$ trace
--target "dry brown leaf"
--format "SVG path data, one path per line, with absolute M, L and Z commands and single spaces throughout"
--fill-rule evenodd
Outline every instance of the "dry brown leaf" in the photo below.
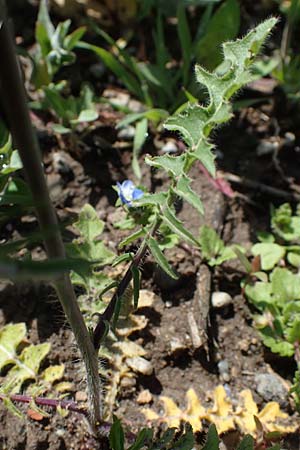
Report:
M 46 416 L 37 411 L 29 408 L 28 410 L 27 408 L 27 414 L 30 419 L 37 421 L 42 421 L 45 417 Z

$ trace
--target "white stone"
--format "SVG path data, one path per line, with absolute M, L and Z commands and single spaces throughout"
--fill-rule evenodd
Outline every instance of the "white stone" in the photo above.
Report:
M 214 292 L 212 295 L 211 299 L 211 303 L 213 308 L 220 308 L 228 305 L 232 303 L 232 298 L 228 293 L 219 291 L 220 292 Z

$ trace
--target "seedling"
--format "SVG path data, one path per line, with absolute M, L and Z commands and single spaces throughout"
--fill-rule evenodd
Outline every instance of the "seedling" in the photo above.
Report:
M 47 86 L 52 82 L 56 73 L 64 66 L 75 63 L 76 57 L 73 50 L 85 33 L 86 27 L 80 27 L 68 35 L 71 21 L 67 20 L 58 24 L 57 28 L 54 27 L 49 15 L 46 0 L 41 0 L 39 10 L 38 19 L 36 25 L 35 35 L 37 46 L 36 52 L 32 55 L 28 54 L 33 64 L 32 81 L 34 85 L 37 89 Z

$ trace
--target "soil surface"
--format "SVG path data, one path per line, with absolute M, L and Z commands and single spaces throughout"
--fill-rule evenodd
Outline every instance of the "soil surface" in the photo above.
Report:
M 131 335 L 130 339 L 142 345 L 154 370 L 151 375 L 136 375 L 132 384 L 119 389 L 114 413 L 134 432 L 145 423 L 140 396 L 147 389 L 150 393 L 150 401 L 145 403 L 157 412 L 162 411 L 159 395 L 170 396 L 183 410 L 186 405 L 185 393 L 192 386 L 204 404 L 211 404 L 211 393 L 218 384 L 223 384 L 233 400 L 237 398 L 240 391 L 250 387 L 259 408 L 272 399 L 278 401 L 284 411 L 294 415 L 288 392 L 295 368 L 291 359 L 284 360 L 273 355 L 262 345 L 258 333 L 252 325 L 252 311 L 242 294 L 240 283 L 245 273 L 238 263 L 226 264 L 216 269 L 209 268 L 201 259 L 201 255 L 184 244 L 167 251 L 168 258 L 181 276 L 175 282 L 162 273 L 148 256 L 144 263 L 142 287 L 156 294 L 154 304 L 137 312 L 147 317 L 148 323 L 144 329 Z M 245 97 L 261 95 L 262 99 L 257 105 L 239 110 L 229 125 L 218 130 L 214 137 L 220 178 L 231 180 L 232 197 L 226 196 L 206 177 L 198 166 L 193 167 L 194 190 L 203 198 L 206 219 L 201 218 L 186 203 L 178 205 L 179 216 L 195 236 L 199 234 L 199 226 L 204 223 L 213 226 L 227 243 L 238 243 L 248 248 L 259 230 L 267 230 L 269 225 L 269 207 L 290 200 L 294 205 L 299 198 L 300 174 L 299 170 L 300 156 L 299 112 L 287 103 L 287 108 L 281 109 L 283 92 L 271 90 L 267 98 L 254 86 L 243 92 Z M 118 138 L 115 126 L 121 115 L 104 105 L 99 105 L 100 116 L 92 132 L 74 143 L 66 139 L 57 139 L 44 117 L 33 116 L 43 154 L 46 175 L 53 201 L 61 221 L 70 220 L 86 202 L 92 204 L 106 224 L 104 239 L 107 245 L 117 251 L 118 244 L 127 232 L 114 229 L 113 224 L 117 219 L 115 206 L 116 194 L 112 187 L 118 181 L 133 178 L 131 163 L 131 146 L 124 147 L 116 145 Z M 29 283 L 14 285 L 2 282 L 0 294 L 0 327 L 8 323 L 26 322 L 28 330 L 28 340 L 32 343 L 51 342 L 51 350 L 44 365 L 65 363 L 65 380 L 73 383 L 73 398 L 77 391 L 84 392 L 83 373 L 72 335 L 64 319 L 62 311 L 52 288 L 44 284 L 36 285 Z M 24 420 L 15 417 L 0 403 L 0 450 L 26 450 L 103 449 L 107 444 L 105 439 L 100 443 L 91 438 L 87 424 L 81 415 L 74 413 L 64 417 L 51 411 L 49 417 L 38 421 L 28 418 L 24 407 Z M 23 217 L 5 225 L 1 234 L 6 238 L 18 238 L 35 229 L 37 224 L 33 217 Z M 284 387 L 281 393 L 270 399 L 258 392 L 257 374 L 273 374 Z M 150 190 L 159 190 L 168 182 L 163 173 L 155 172 L 143 164 L 143 185 Z M 228 293 L 232 300 L 223 308 L 212 308 L 210 302 L 211 294 L 219 291 Z M 260 147 L 276 140 L 279 144 L 279 152 L 259 152 Z M 288 438 L 286 445 L 291 450 L 300 448 L 300 436 L 293 435 Z M 195 345 L 196 336 L 191 326 L 193 318 L 199 327 L 202 323 L 200 348 Z M 154 136 L 150 136 L 143 153 L 155 153 Z M 227 438 L 228 449 L 234 447 L 237 433 L 231 433 Z M 162 141 L 168 137 L 162 134 L 157 137 Z M 205 285 L 207 289 L 205 304 L 203 293 Z M 115 95 L 126 94 L 117 88 Z M 42 249 L 35 249 L 36 254 L 43 253 Z

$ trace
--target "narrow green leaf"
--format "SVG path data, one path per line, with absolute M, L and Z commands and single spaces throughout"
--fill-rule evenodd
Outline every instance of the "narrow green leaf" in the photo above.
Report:
M 97 114 L 96 110 L 90 109 L 86 109 L 81 111 L 77 119 L 73 119 L 69 121 L 73 124 L 75 124 L 83 122 L 90 122 L 95 121 L 98 117 L 98 112 Z
M 95 53 L 112 72 L 122 81 L 129 91 L 140 98 L 143 98 L 143 93 L 141 89 L 140 85 L 137 79 L 132 75 L 127 70 L 118 60 L 113 54 L 106 50 L 100 47 L 80 41 L 77 46 L 91 51 Z
M 116 127 L 118 129 L 124 127 L 128 125 L 144 118 L 145 118 L 154 123 L 154 124 L 158 124 L 160 121 L 165 120 L 168 116 L 169 115 L 167 111 L 163 109 L 156 108 L 152 108 L 140 113 L 136 113 L 126 114 L 126 116 L 119 122 L 118 123 Z
M 247 258 L 241 251 L 237 246 L 234 246 L 232 247 L 242 265 L 243 265 L 246 271 L 246 272 L 250 274 L 252 271 L 252 267 L 248 259 Z
M 181 49 L 183 60 L 183 86 L 187 86 L 191 61 L 192 37 L 191 39 L 190 27 L 188 23 L 186 13 L 186 8 L 184 4 L 179 3 L 178 7 L 177 12 L 178 25 L 177 26 Z
M 161 268 L 165 271 L 167 275 L 174 279 L 178 279 L 178 277 L 174 271 L 173 270 L 169 263 L 160 249 L 158 244 L 156 240 L 150 236 L 146 239 L 149 248 L 155 260 Z
M 148 428 L 143 428 L 145 429 L 140 430 L 136 438 L 134 443 L 127 449 L 130 450 L 140 450 L 145 446 L 146 442 L 150 441 L 152 438 L 153 434 L 153 430 L 152 430 Z
M 111 427 L 109 437 L 109 442 L 112 449 L 113 450 L 124 450 L 124 432 L 120 420 L 114 416 L 114 421 L 112 426 Z
M 65 109 L 65 105 L 63 97 L 56 91 L 50 87 L 45 86 L 44 88 L 44 92 L 46 99 L 50 106 L 55 112 L 60 119 L 63 119 L 67 117 L 67 112 Z
M 140 167 L 138 161 L 139 154 L 145 142 L 148 135 L 147 131 L 148 129 L 148 121 L 145 117 L 143 119 L 136 123 L 135 133 L 133 145 L 133 152 L 132 167 L 136 177 L 139 181 L 141 178 L 141 172 Z
M 5 398 L 2 400 L 5 406 L 10 412 L 21 420 L 24 420 L 25 418 L 24 414 L 19 410 L 9 398 Z
M 67 36 L 66 37 L 64 41 L 64 47 L 67 48 L 65 49 L 70 51 L 73 49 L 83 36 L 85 34 L 86 28 L 85 26 L 82 26 L 73 31 L 72 33 Z
M 130 252 L 131 253 L 124 253 L 116 258 L 113 262 L 112 265 L 112 267 L 114 267 L 118 265 L 123 262 L 131 261 L 134 254 Z
M 210 424 L 209 430 L 207 435 L 207 439 L 205 444 L 202 449 L 203 450 L 219 450 L 219 442 L 220 442 L 216 427 L 213 423 L 211 426 Z
M 234 39 L 238 33 L 240 25 L 240 10 L 238 0 L 227 0 L 219 7 L 212 17 L 207 27 L 205 34 L 196 45 L 195 50 L 197 61 L 207 68 L 211 70 L 221 63 L 222 59 L 221 44 L 225 41 Z
M 36 22 L 43 24 L 47 33 L 49 41 L 51 38 L 54 34 L 55 33 L 55 29 L 51 21 L 48 11 L 47 5 L 47 1 L 45 0 L 41 0 L 40 3 L 38 15 L 38 21 Z
M 140 280 L 141 276 L 140 271 L 137 267 L 133 265 L 131 269 L 133 278 L 133 293 L 134 307 L 135 309 L 138 307 L 138 303 L 140 290 Z
M 182 175 L 178 180 L 177 184 L 176 185 L 173 189 L 173 191 L 184 199 L 189 203 L 202 215 L 204 214 L 204 210 L 202 202 L 200 199 L 199 195 L 194 192 L 191 188 L 190 185 L 192 181 L 191 179 L 184 175 Z
M 188 230 L 187 231 L 181 221 L 176 218 L 174 214 L 168 206 L 167 205 L 162 215 L 162 219 L 169 227 L 172 230 L 182 239 L 193 245 L 195 245 L 199 248 L 199 243 Z
M 146 232 L 144 228 L 141 228 L 133 233 L 129 236 L 123 239 L 119 244 L 119 248 L 121 248 L 127 245 L 144 236 L 145 236 Z
M 248 435 L 246 435 L 242 440 L 238 446 L 237 450 L 254 450 L 254 440 L 252 436 Z

